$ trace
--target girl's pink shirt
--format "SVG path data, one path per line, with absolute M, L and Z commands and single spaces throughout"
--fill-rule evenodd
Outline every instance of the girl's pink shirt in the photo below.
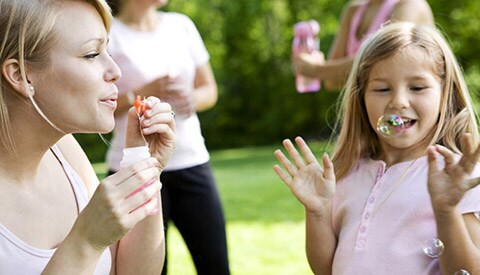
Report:
M 352 18 L 349 30 L 347 45 L 347 56 L 350 57 L 354 56 L 363 41 L 371 34 L 375 33 L 384 23 L 388 21 L 396 4 L 397 4 L 399 0 L 385 0 L 380 7 L 373 20 L 368 30 L 364 36 L 359 38 L 357 37 L 357 33 L 361 23 L 363 16 L 369 5 L 369 1 L 365 2 L 366 3 L 360 5 L 355 12 Z
M 419 159 L 409 168 L 411 161 L 400 163 L 387 168 L 384 162 L 367 159 L 362 159 L 349 175 L 338 182 L 333 207 L 333 229 L 338 241 L 333 263 L 333 274 L 441 274 L 438 259 L 427 256 L 423 251 L 424 242 L 428 239 L 436 237 L 437 233 L 433 210 L 427 188 L 428 162 L 426 156 Z M 466 193 L 458 206 L 461 213 L 467 213 L 480 211 L 480 185 Z M 405 174 L 397 189 L 385 200 L 397 182 Z M 479 173 L 478 167 L 471 177 L 478 177 Z

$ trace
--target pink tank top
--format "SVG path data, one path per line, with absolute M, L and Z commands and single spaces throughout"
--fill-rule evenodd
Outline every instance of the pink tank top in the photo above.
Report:
M 55 249 L 46 250 L 33 247 L 19 239 L 16 236 L 0 223 L 0 274 L 40 274 L 54 254 Z M 50 149 L 57 158 L 61 164 L 72 186 L 77 203 L 78 208 L 81 212 L 88 202 L 88 198 L 87 191 L 81 178 L 67 162 L 62 155 L 56 145 Z M 95 275 L 105 275 L 110 273 L 111 265 L 111 257 L 110 250 L 106 249 L 99 260 L 96 268 Z
M 361 44 L 363 40 L 371 34 L 377 31 L 384 23 L 388 21 L 395 6 L 399 0 L 385 0 L 380 7 L 375 16 L 365 35 L 359 39 L 357 37 L 357 33 L 361 23 L 363 16 L 369 5 L 369 0 L 359 6 L 355 12 L 352 18 L 349 31 L 347 46 L 347 56 L 350 57 L 354 56 Z

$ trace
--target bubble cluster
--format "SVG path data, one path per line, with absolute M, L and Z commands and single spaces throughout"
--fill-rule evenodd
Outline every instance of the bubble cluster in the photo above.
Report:
M 436 258 L 440 256 L 443 253 L 444 249 L 444 245 L 442 241 L 436 238 L 430 238 L 425 241 L 423 247 L 423 252 L 428 256 L 432 258 Z
M 398 116 L 394 114 L 385 114 L 380 117 L 377 122 L 377 129 L 381 134 L 383 136 L 387 138 L 394 138 L 400 136 L 403 132 L 405 128 L 403 120 Z
M 463 269 L 461 269 L 457 271 L 453 274 L 456 275 L 469 275 L 471 274 L 467 271 Z

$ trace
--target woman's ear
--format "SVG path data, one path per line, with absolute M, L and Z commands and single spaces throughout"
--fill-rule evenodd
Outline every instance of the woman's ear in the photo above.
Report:
M 5 61 L 2 65 L 2 73 L 3 77 L 6 81 L 15 91 L 19 93 L 25 97 L 33 96 L 34 92 L 33 87 L 28 83 L 27 79 L 23 78 L 19 62 L 17 59 L 12 58 Z

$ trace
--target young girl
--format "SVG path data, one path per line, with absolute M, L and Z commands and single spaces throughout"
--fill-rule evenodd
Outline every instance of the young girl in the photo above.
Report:
M 480 272 L 480 222 L 477 218 L 480 210 L 480 194 L 477 164 L 480 154 L 478 131 L 470 97 L 459 67 L 444 38 L 433 29 L 408 23 L 397 23 L 386 26 L 365 42 L 356 58 L 344 92 L 339 123 L 341 127 L 332 162 L 327 155 L 322 156 L 323 169 L 301 137 L 295 139 L 301 153 L 297 151 L 290 140 L 283 142 L 292 162 L 279 149 L 274 152 L 284 170 L 274 165 L 274 171 L 306 208 L 306 244 L 308 260 L 315 274 L 449 274 L 464 272 Z M 398 137 L 384 136 L 377 126 L 378 119 L 388 113 L 397 114 L 403 121 L 403 128 Z

